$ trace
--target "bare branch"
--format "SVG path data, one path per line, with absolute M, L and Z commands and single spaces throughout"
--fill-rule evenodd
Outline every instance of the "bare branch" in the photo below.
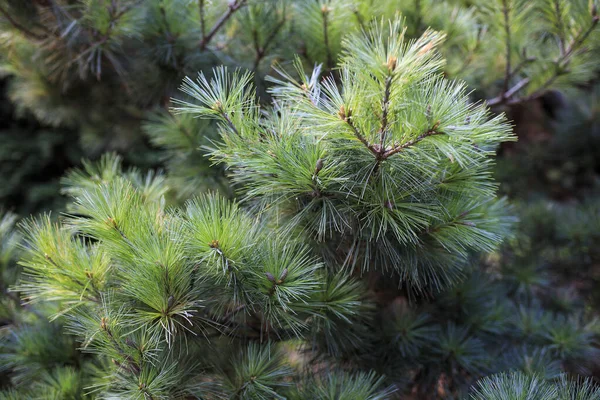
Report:
M 505 37 L 506 55 L 506 64 L 504 81 L 503 86 L 503 90 L 502 97 L 505 97 L 506 93 L 509 88 L 509 83 L 512 73 L 511 58 L 511 40 L 510 17 L 510 12 L 508 2 L 508 0 L 503 0 L 503 6 L 504 26 L 506 38 Z
M 524 78 L 506 92 L 488 101 L 488 105 L 492 106 L 500 104 L 506 101 L 511 98 L 518 92 L 525 87 L 530 83 L 530 78 Z
M 329 42 L 329 24 L 328 15 L 330 10 L 325 4 L 321 9 L 323 21 L 323 30 L 325 49 L 326 47 L 327 66 L 330 71 L 333 68 L 334 64 Z
M 420 135 L 416 138 L 395 147 L 385 152 L 381 155 L 381 159 L 384 160 L 388 158 L 393 155 L 398 153 L 409 147 L 413 146 L 426 138 L 431 136 L 444 134 L 443 132 L 437 131 L 435 126 L 434 128 Z
M 32 39 L 37 40 L 43 40 L 44 36 L 39 35 L 31 31 L 24 26 L 19 23 L 14 19 L 11 16 L 8 12 L 1 7 L 0 8 L 0 14 L 2 14 L 11 24 L 14 27 L 20 31 L 26 36 Z
M 235 12 L 246 4 L 246 0 L 236 0 L 230 3 L 227 10 L 219 19 L 211 29 L 205 36 L 203 33 L 203 37 L 200 42 L 199 46 L 201 50 L 204 50 L 216 34 L 221 28 L 231 17 Z

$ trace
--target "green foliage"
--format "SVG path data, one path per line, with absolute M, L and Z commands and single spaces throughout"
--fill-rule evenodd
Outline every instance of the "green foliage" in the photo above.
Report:
M 524 102 L 538 98 L 551 89 L 569 88 L 593 79 L 597 69 L 593 56 L 599 45 L 597 1 L 579 0 L 495 0 L 491 2 L 448 0 L 388 0 L 374 2 L 370 0 L 240 0 L 230 1 L 188 0 L 52 1 L 23 2 L 4 0 L 0 4 L 3 54 L 0 69 L 8 78 L 8 94 L 20 115 L 36 119 L 44 125 L 31 132 L 38 142 L 47 141 L 46 126 L 61 128 L 53 136 L 50 160 L 69 153 L 69 164 L 55 166 L 62 171 L 72 166 L 82 156 L 95 157 L 107 150 L 129 151 L 129 161 L 144 166 L 154 166 L 159 160 L 148 148 L 142 133 L 147 131 L 154 143 L 172 150 L 174 137 L 161 144 L 161 127 L 174 132 L 168 117 L 153 117 L 164 114 L 182 79 L 199 71 L 207 73 L 216 65 L 225 64 L 254 72 L 260 100 L 269 100 L 268 83 L 263 79 L 278 61 L 285 65 L 299 55 L 305 66 L 323 65 L 326 72 L 334 70 L 343 53 L 344 43 L 377 21 L 390 20 L 399 12 L 406 17 L 406 37 L 417 38 L 429 27 L 446 33 L 446 40 L 438 48 L 448 62 L 443 66 L 447 76 L 467 80 L 477 91 L 476 97 L 489 99 L 490 104 L 501 106 Z M 170 150 L 167 155 L 173 174 L 174 187 L 183 199 L 193 196 L 192 188 L 228 189 L 218 174 L 200 157 L 174 155 Z M 193 126 L 189 121 L 184 123 L 194 143 L 184 147 L 190 153 L 215 136 L 210 126 Z M 18 182 L 23 170 L 9 172 L 7 182 Z M 43 172 L 44 166 L 35 157 L 30 167 Z
M 594 295 L 598 212 L 594 200 L 568 205 L 555 202 L 570 189 L 580 201 L 596 186 L 595 102 L 581 95 L 580 106 L 568 109 L 575 123 L 559 125 L 556 139 L 522 159 L 503 143 L 516 139 L 507 120 L 472 98 L 487 98 L 497 112 L 592 80 L 599 69 L 593 57 L 599 46 L 596 0 L 398 1 L 343 0 L 119 1 L 38 1 L 30 3 L 0 1 L 3 72 L 10 75 L 9 95 L 23 117 L 30 113 L 57 132 L 56 142 L 85 147 L 71 153 L 97 154 L 107 149 L 131 150 L 126 160 L 112 152 L 67 173 L 61 192 L 72 199 L 63 218 L 35 217 L 23 222 L 24 271 L 17 286 L 25 302 L 6 289 L 20 275 L 12 260 L 19 235 L 12 233 L 13 216 L 0 222 L 0 254 L 3 324 L 0 346 L 2 381 L 17 388 L 0 392 L 0 398 L 247 399 L 318 399 L 461 398 L 477 380 L 489 374 L 470 391 L 474 399 L 596 398 L 600 394 L 590 381 L 569 380 L 564 373 L 591 374 L 598 370 L 598 322 L 588 304 Z M 513 210 L 498 194 L 493 175 L 511 162 L 520 167 L 500 174 L 503 193 L 524 198 L 552 193 L 555 201 L 518 202 Z M 158 155 L 167 172 L 145 172 L 129 164 L 152 165 Z M 546 175 L 542 186 L 531 185 L 527 178 L 541 170 Z M 141 130 L 160 152 L 147 154 Z M 511 236 L 515 210 L 523 217 L 518 232 Z M 502 144 L 505 161 L 496 169 L 494 155 Z M 569 132 L 576 129 L 586 133 L 574 141 Z M 79 136 L 80 145 L 69 138 L 65 128 Z M 27 158 L 45 166 L 34 151 Z M 20 129 L 11 129 L 11 135 L 20 140 Z M 473 94 L 461 79 L 475 86 Z M 54 158 L 54 147 L 43 154 Z
M 75 195 L 75 214 L 62 225 L 51 223 L 48 218 L 26 224 L 29 257 L 23 263 L 28 280 L 20 288 L 34 302 L 57 300 L 65 307 L 59 314 L 67 314 L 69 330 L 80 338 L 86 350 L 116 361 L 112 371 L 116 378 L 101 389 L 127 397 L 141 396 L 140 392 L 153 396 L 176 396 L 182 391 L 203 390 L 197 365 L 183 373 L 180 366 L 198 358 L 192 348 L 212 335 L 254 338 L 258 335 L 277 340 L 302 337 L 308 334 L 308 319 L 325 319 L 324 308 L 349 322 L 356 317 L 350 304 L 338 303 L 336 295 L 312 297 L 312 292 L 325 283 L 324 276 L 316 271 L 322 266 L 302 245 L 289 241 L 269 240 L 272 230 L 231 203 L 215 195 L 206 195 L 188 202 L 184 209 L 165 209 L 162 200 L 148 196 L 125 178 L 117 177 L 94 187 L 83 180 L 68 189 Z M 287 370 L 278 371 L 277 355 L 251 344 L 242 360 L 235 358 L 221 374 L 225 374 L 223 388 L 248 398 L 270 398 L 288 384 L 281 380 Z M 98 182 L 97 176 L 108 176 L 91 173 L 91 182 Z M 70 177 L 81 177 L 82 172 L 73 172 Z M 116 165 L 104 158 L 102 165 Z M 214 374 L 219 374 L 220 367 L 213 365 Z M 351 280 L 341 285 L 353 285 Z
M 600 397 L 600 388 L 592 383 L 589 379 L 573 381 L 564 375 L 554 382 L 546 382 L 534 376 L 529 376 L 516 372 L 510 372 L 512 373 L 500 374 L 485 378 L 478 382 L 478 386 L 471 395 L 471 399 L 478 400 L 492 400 L 496 399 L 509 400 L 517 399 L 538 400 L 561 400 L 565 399 L 590 400 Z
M 286 229 L 303 230 L 316 241 L 332 240 L 353 243 L 340 261 L 352 266 L 358 265 L 365 271 L 373 268 L 392 269 L 409 285 L 443 287 L 460 275 L 461 264 L 473 250 L 491 251 L 499 242 L 511 220 L 502 216 L 502 204 L 493 202 L 494 186 L 489 174 L 490 156 L 498 143 L 511 139 L 508 126 L 501 117 L 490 118 L 484 106 L 469 104 L 462 84 L 448 81 L 439 76 L 441 61 L 434 49 L 443 36 L 430 30 L 417 41 L 405 44 L 401 20 L 376 27 L 369 33 L 349 38 L 345 43 L 345 55 L 340 66 L 341 90 L 330 77 L 319 83 L 319 68 L 315 69 L 309 79 L 298 66 L 300 82 L 281 70 L 285 82 L 274 78 L 276 85 L 271 90 L 277 101 L 276 110 L 259 114 L 248 74 L 234 74 L 230 78 L 224 68 L 215 70 L 210 81 L 202 74 L 196 83 L 188 79 L 181 89 L 199 101 L 200 105 L 184 102 L 176 110 L 219 120 L 222 141 L 212 155 L 233 171 L 232 180 L 244 187 L 245 197 L 256 202 L 261 211 L 277 213 Z M 447 257 L 455 258 L 455 263 L 447 263 Z
M 303 387 L 303 390 L 293 394 L 289 398 L 292 400 L 297 400 L 310 398 L 328 400 L 377 400 L 386 399 L 393 394 L 394 390 L 383 387 L 383 378 L 378 378 L 373 372 L 351 375 L 342 371 L 329 371 L 327 370 L 322 372 L 321 377 L 315 382 Z
M 210 162 L 206 148 L 216 139 L 216 128 L 209 125 L 205 120 L 194 118 L 190 115 L 175 115 L 164 113 L 158 113 L 151 116 L 149 120 L 143 125 L 143 129 L 156 147 L 163 149 L 163 157 L 168 173 L 167 178 L 168 184 L 173 190 L 178 199 L 187 199 L 198 193 L 211 189 L 217 190 L 225 195 L 231 195 L 231 189 L 228 181 L 224 176 L 224 172 Z

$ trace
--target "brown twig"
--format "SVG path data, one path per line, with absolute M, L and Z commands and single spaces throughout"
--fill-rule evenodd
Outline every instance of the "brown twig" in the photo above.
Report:
M 436 130 L 437 129 L 432 129 L 420 135 L 416 138 L 400 145 L 398 145 L 389 150 L 385 151 L 381 156 L 383 161 L 391 156 L 400 152 L 405 149 L 410 147 L 425 139 L 426 138 L 431 136 L 443 134 L 444 133 Z
M 203 38 L 206 37 L 206 33 L 205 14 L 204 9 L 205 1 L 203 0 L 199 0 L 199 12 L 201 29 L 201 33 Z
M 39 35 L 31 31 L 24 26 L 19 23 L 11 17 L 9 13 L 1 7 L 0 8 L 0 13 L 17 29 L 27 36 L 32 39 L 39 40 L 43 40 L 44 36 Z
M 225 111 L 221 109 L 220 111 L 220 115 L 225 121 L 229 127 L 236 135 L 241 136 L 239 130 L 238 130 L 229 116 Z
M 321 8 L 323 23 L 323 27 L 324 43 L 326 51 L 327 63 L 327 67 L 330 71 L 333 67 L 333 59 L 330 47 L 329 40 L 329 24 L 328 15 L 330 10 L 326 5 Z
M 505 102 L 510 99 L 518 92 L 528 85 L 530 82 L 530 78 L 524 78 L 507 91 L 494 98 L 489 100 L 488 103 L 491 107 Z
M 559 0 L 554 0 L 555 11 L 556 15 L 556 27 L 558 31 L 559 47 L 561 55 L 566 53 L 565 52 L 565 48 L 564 29 L 562 22 L 561 15 L 562 14 Z
M 390 101 L 391 87 L 393 79 L 393 75 L 390 74 L 385 81 L 384 96 L 382 102 L 381 109 L 382 107 L 381 125 L 379 130 L 380 138 L 380 150 L 383 151 L 385 144 L 385 140 L 388 127 L 389 103 Z
M 204 33 L 202 39 L 200 42 L 199 46 L 201 50 L 205 50 L 207 46 L 216 34 L 221 28 L 231 17 L 236 11 L 246 4 L 246 0 L 235 0 L 234 2 L 230 3 L 227 10 L 219 19 L 211 29 L 205 36 Z
M 357 139 L 367 148 L 374 154 L 377 155 L 377 151 L 374 146 L 370 144 L 367 140 L 353 123 L 351 119 L 351 117 L 346 117 L 342 119 L 348 124 L 348 125 L 352 130 Z
M 286 21 L 286 18 L 281 19 L 278 23 L 270 33 L 265 40 L 263 45 L 261 46 L 258 39 L 258 33 L 256 29 L 253 29 L 253 38 L 255 47 L 256 55 L 253 68 L 253 71 L 256 71 L 261 60 L 263 59 L 278 33 L 283 27 Z
M 530 80 L 529 78 L 525 78 L 518 83 L 505 94 L 501 100 L 495 98 L 487 102 L 491 105 L 496 105 L 500 103 L 506 103 L 512 105 L 529 101 L 540 97 L 548 87 L 558 79 L 561 74 L 561 65 L 568 62 L 570 57 L 573 55 L 586 40 L 596 27 L 599 21 L 598 15 L 594 17 L 590 26 L 587 30 L 578 32 L 579 33 L 560 57 L 555 61 L 556 69 L 555 73 L 550 77 L 533 93 L 525 97 L 517 99 L 510 99 L 519 91 L 529 84 Z
M 511 65 L 511 41 L 510 16 L 510 11 L 508 7 L 508 0 L 503 0 L 503 8 L 504 26 L 506 38 L 505 37 L 506 55 L 506 59 L 505 76 L 504 80 L 503 87 L 502 97 L 505 97 L 506 92 L 509 90 L 509 86 L 510 78 L 512 74 Z

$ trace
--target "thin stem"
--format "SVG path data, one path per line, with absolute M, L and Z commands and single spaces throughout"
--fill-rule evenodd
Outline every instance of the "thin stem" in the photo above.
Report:
M 504 26 L 505 32 L 506 60 L 505 77 L 503 87 L 503 92 L 502 96 L 504 97 L 509 88 L 509 83 L 511 75 L 511 40 L 510 17 L 510 12 L 509 7 L 508 0 L 503 0 L 503 8 Z
M 405 143 L 397 146 L 385 152 L 381 156 L 383 161 L 393 155 L 398 153 L 405 149 L 410 147 L 425 139 L 426 138 L 431 136 L 443 134 L 443 132 L 438 131 L 433 129 L 420 135 L 416 138 Z
M 159 7 L 161 15 L 165 26 L 166 32 L 168 38 L 171 39 L 171 31 L 168 20 L 167 19 L 166 12 L 164 7 L 164 3 L 162 0 Z
M 246 308 L 246 304 L 243 304 L 235 308 L 229 312 L 223 317 L 223 321 L 227 322 L 227 321 L 238 313 Z
M 478 34 L 477 40 L 475 46 L 470 50 L 468 54 L 463 61 L 461 66 L 458 71 L 463 71 L 470 65 L 474 58 L 475 54 L 475 52 L 479 49 L 481 42 L 480 35 Z
M 205 0 L 199 0 L 199 13 L 200 17 L 201 33 L 203 38 L 207 37 L 206 36 L 206 31 L 205 12 L 204 8 L 205 6 Z
M 497 105 L 503 103 L 509 99 L 511 99 L 514 95 L 525 87 L 530 83 L 530 78 L 524 78 L 516 84 L 506 92 L 488 101 L 488 105 L 492 106 Z
M 364 19 L 358 10 L 359 9 L 354 9 L 353 12 L 354 15 L 361 29 L 361 30 L 365 30 Z
M 221 110 L 220 113 L 220 115 L 225 121 L 229 127 L 236 135 L 241 136 L 240 133 L 227 113 L 223 110 Z
M 229 4 L 227 11 L 223 14 L 211 29 L 205 36 L 203 33 L 203 37 L 200 42 L 199 46 L 201 50 L 205 50 L 207 46 L 216 34 L 221 28 L 231 17 L 236 11 L 246 4 L 246 0 L 235 0 L 234 2 Z
M 585 31 L 579 33 L 575 39 L 570 45 L 568 49 L 567 49 L 565 53 L 557 62 L 562 62 L 566 60 L 569 56 L 578 49 L 589 36 L 593 31 L 597 25 L 599 21 L 599 16 L 594 16 L 591 24 L 589 28 Z
M 129 367 L 130 372 L 137 376 L 139 376 L 141 369 L 138 363 L 134 362 L 131 358 L 123 349 L 114 336 L 110 328 L 106 326 L 102 328 L 106 333 L 114 347 L 117 351 L 123 358 Z
M 256 72 L 258 66 L 264 54 L 263 55 L 263 50 L 259 43 L 258 32 L 255 26 L 252 30 L 252 36 L 256 55 L 253 67 L 253 72 Z
M 253 28 L 253 38 L 255 46 L 256 55 L 253 68 L 253 71 L 256 71 L 261 60 L 263 59 L 278 33 L 284 25 L 286 21 L 285 17 L 278 22 L 278 23 L 270 33 L 265 40 L 263 45 L 261 47 L 258 40 L 258 32 Z
M 0 13 L 17 29 L 27 36 L 31 38 L 36 40 L 40 40 L 44 39 L 44 37 L 37 34 L 36 34 L 28 29 L 24 26 L 20 24 L 15 20 L 11 17 L 9 13 L 1 7 L 0 8 Z
M 344 120 L 352 129 L 354 134 L 360 142 L 374 154 L 377 155 L 378 153 L 374 146 L 369 143 L 366 138 L 362 135 L 358 129 L 353 123 L 350 118 L 345 118 Z
M 565 52 L 565 47 L 564 30 L 562 22 L 561 15 L 562 14 L 560 4 L 560 0 L 554 0 L 555 11 L 556 15 L 556 26 L 558 33 L 559 47 L 561 55 L 566 53 Z
M 510 78 L 511 79 L 515 77 L 526 65 L 536 61 L 536 57 L 529 57 L 527 58 L 526 58 L 522 61 L 515 67 L 511 73 Z
M 329 40 L 329 24 L 328 15 L 330 10 L 327 6 L 323 6 L 322 10 L 323 25 L 323 29 L 324 41 L 326 52 L 327 62 L 327 66 L 330 71 L 333 67 L 333 59 L 330 47 Z
M 580 31 L 576 38 L 571 43 L 562 56 L 557 59 L 555 63 L 557 67 L 555 73 L 550 77 L 533 93 L 523 98 L 510 100 L 515 94 L 530 83 L 529 77 L 522 80 L 500 98 L 498 97 L 489 101 L 488 104 L 493 105 L 506 102 L 512 105 L 532 100 L 541 96 L 546 89 L 552 85 L 561 74 L 561 64 L 568 62 L 570 57 L 573 55 L 586 40 L 596 27 L 599 21 L 598 15 L 594 17 L 590 26 L 586 31 Z
M 393 76 L 390 71 L 390 73 L 385 81 L 384 96 L 382 102 L 382 113 L 380 131 L 379 129 L 380 137 L 380 151 L 383 152 L 384 150 L 385 141 L 389 123 L 388 119 L 389 113 L 389 105 L 391 92 L 391 88 L 393 80 Z

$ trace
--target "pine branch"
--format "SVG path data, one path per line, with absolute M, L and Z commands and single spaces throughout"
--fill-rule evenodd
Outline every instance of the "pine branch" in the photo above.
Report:
M 564 30 L 562 18 L 562 12 L 561 7 L 560 0 L 554 0 L 554 4 L 556 17 L 556 28 L 558 32 L 558 37 L 559 47 L 561 55 L 565 54 L 565 45 Z
M 388 118 L 391 88 L 394 77 L 392 72 L 395 68 L 396 60 L 392 60 L 392 65 L 390 65 L 390 61 L 388 61 L 388 68 L 389 74 L 386 78 L 385 83 L 384 94 L 381 105 L 382 113 L 380 127 L 379 131 L 380 135 L 380 148 L 382 152 L 385 146 L 385 140 L 388 127 Z
M 520 81 L 511 88 L 505 91 L 498 96 L 488 101 L 490 106 L 506 103 L 512 105 L 529 101 L 540 97 L 562 74 L 563 65 L 568 63 L 570 59 L 581 47 L 592 33 L 598 24 L 600 17 L 594 14 L 590 26 L 584 30 L 580 30 L 577 35 L 559 57 L 554 63 L 556 66 L 554 74 L 547 79 L 542 85 L 531 94 L 525 97 L 514 99 L 514 96 L 524 88 L 531 82 L 531 78 L 525 78 Z M 509 81 L 521 69 L 527 64 L 536 60 L 535 58 L 528 58 L 526 57 L 509 75 L 505 83 Z
M 202 38 L 206 38 L 206 31 L 205 10 L 205 0 L 198 0 L 199 10 L 200 21 Z
M 505 32 L 506 60 L 505 74 L 503 88 L 502 97 L 505 97 L 509 87 L 509 83 L 512 72 L 511 69 L 511 60 L 512 56 L 511 49 L 511 39 L 510 16 L 510 12 L 508 4 L 509 0 L 503 0 L 503 8 L 502 10 L 503 14 L 504 28 Z
M 527 57 L 527 56 L 524 51 L 524 59 L 515 67 L 511 73 L 510 78 L 511 79 L 515 77 L 525 66 L 531 63 L 536 61 L 538 59 L 535 57 Z M 511 96 L 506 96 L 509 97 Z
M 241 136 L 239 131 L 231 119 L 229 115 L 226 111 L 221 108 L 219 111 L 219 115 L 221 116 L 228 126 L 237 136 Z
M 164 23 L 168 40 L 172 42 L 173 38 L 171 31 L 170 25 L 166 15 L 166 11 L 164 7 L 164 3 L 162 0 L 160 3 L 159 10 L 161 14 L 162 19 Z
M 340 116 L 348 125 L 352 130 L 357 139 L 376 156 L 378 153 L 374 146 L 369 143 L 367 139 L 363 136 L 359 130 L 352 121 L 351 112 L 350 108 L 347 113 L 343 107 L 340 111 Z
M 562 57 L 557 61 L 557 64 L 565 61 L 576 51 L 580 48 L 596 27 L 600 19 L 598 15 L 592 17 L 592 22 L 588 29 L 584 31 L 580 31 L 577 36 L 569 46 Z
M 253 38 L 255 49 L 256 55 L 253 67 L 253 72 L 257 72 L 256 71 L 261 61 L 264 57 L 272 44 L 275 38 L 279 32 L 283 27 L 287 20 L 286 20 L 285 15 L 278 23 L 274 28 L 266 39 L 262 46 L 260 44 L 258 40 L 258 32 L 254 27 L 253 32 Z
M 353 11 L 353 15 L 354 15 L 362 31 L 366 29 L 363 16 L 360 14 L 359 10 L 355 8 Z
M 384 160 L 395 154 L 396 154 L 407 148 L 411 147 L 415 145 L 426 138 L 431 136 L 444 134 L 444 132 L 437 131 L 437 126 L 434 126 L 432 129 L 420 135 L 416 138 L 407 142 L 397 146 L 381 154 L 381 160 Z M 435 124 L 439 126 L 439 123 Z
M 493 106 L 504 103 L 508 101 L 509 103 L 514 104 L 515 102 L 510 100 L 514 95 L 527 86 L 531 82 L 530 78 L 524 78 L 516 84 L 506 92 L 492 99 L 488 100 L 488 105 Z
M 329 17 L 330 9 L 325 4 L 321 9 L 323 25 L 324 42 L 326 53 L 326 61 L 328 70 L 332 69 L 334 64 L 329 41 Z
M 0 14 L 2 14 L 11 24 L 11 25 L 20 31 L 28 37 L 35 40 L 43 40 L 45 36 L 41 36 L 33 32 L 13 19 L 9 13 L 0 6 Z
M 220 17 L 211 29 L 205 36 L 204 33 L 202 39 L 200 42 L 199 46 L 201 50 L 205 50 L 208 45 L 213 38 L 216 34 L 227 21 L 232 17 L 234 13 L 246 4 L 247 0 L 235 0 L 229 3 L 227 11 Z

